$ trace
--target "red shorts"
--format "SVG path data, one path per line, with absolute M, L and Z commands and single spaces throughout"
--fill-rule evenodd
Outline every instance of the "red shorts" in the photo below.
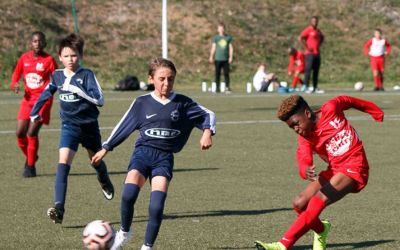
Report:
M 372 70 L 376 70 L 380 72 L 384 72 L 384 64 L 385 58 L 384 56 L 380 56 L 374 57 L 376 56 L 370 56 L 370 63 Z
M 357 193 L 361 191 L 367 185 L 369 174 L 369 168 L 351 167 L 331 168 L 329 167 L 328 169 L 319 173 L 319 177 L 320 176 L 328 181 L 337 173 L 341 173 L 351 178 L 356 181 L 356 186 L 352 192 Z
M 30 114 L 33 107 L 35 103 L 35 101 L 29 101 L 24 98 L 23 98 L 21 102 L 20 107 L 17 118 L 19 120 L 30 120 Z M 52 98 L 45 102 L 45 103 L 39 112 L 39 113 L 42 118 L 42 123 L 46 125 L 48 125 L 50 121 L 51 108 L 52 106 L 53 100 Z
M 304 73 L 304 66 L 298 66 L 295 68 L 295 72 Z

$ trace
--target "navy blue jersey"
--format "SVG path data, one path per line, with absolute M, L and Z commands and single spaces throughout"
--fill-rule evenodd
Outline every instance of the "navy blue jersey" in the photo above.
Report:
M 179 152 L 186 143 L 193 128 L 196 127 L 202 130 L 209 129 L 215 134 L 215 124 L 216 126 L 215 114 L 211 111 L 203 107 L 184 95 L 172 93 L 169 99 L 164 101 L 159 98 L 153 92 L 139 97 L 134 100 L 129 109 L 114 129 L 107 141 L 103 144 L 103 148 L 110 151 L 121 143 L 135 130 L 139 130 L 139 136 L 136 141 L 135 146 L 137 147 L 143 145 L 174 153 Z
M 37 116 L 39 111 L 47 99 L 51 98 L 57 90 L 59 91 L 60 107 L 60 117 L 62 121 L 77 124 L 85 124 L 97 121 L 99 113 L 97 106 L 102 106 L 104 102 L 102 91 L 100 86 L 94 74 L 91 70 L 80 67 L 73 75 L 66 76 L 65 71 L 62 69 L 56 70 L 52 77 L 52 81 L 43 92 L 35 104 L 31 112 L 31 117 Z

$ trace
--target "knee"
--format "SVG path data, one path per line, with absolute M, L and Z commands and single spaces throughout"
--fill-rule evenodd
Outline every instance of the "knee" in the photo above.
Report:
M 300 194 L 293 199 L 292 204 L 294 210 L 298 212 L 304 211 L 306 208 L 308 202 L 307 198 Z

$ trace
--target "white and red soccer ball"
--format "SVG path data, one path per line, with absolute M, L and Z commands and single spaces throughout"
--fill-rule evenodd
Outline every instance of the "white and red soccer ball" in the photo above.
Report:
M 361 81 L 357 82 L 354 84 L 354 89 L 357 91 L 362 91 L 364 89 L 364 85 L 363 82 L 359 82 Z
M 86 248 L 90 250 L 109 250 L 114 242 L 115 235 L 115 231 L 109 222 L 101 220 L 96 220 L 87 224 L 83 232 L 82 240 Z

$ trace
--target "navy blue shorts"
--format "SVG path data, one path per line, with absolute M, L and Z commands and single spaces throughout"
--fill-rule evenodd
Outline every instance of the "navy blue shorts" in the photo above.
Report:
M 101 136 L 99 128 L 98 122 L 92 122 L 94 123 L 85 124 L 77 125 L 79 124 L 63 123 L 61 125 L 61 131 L 59 148 L 65 148 L 63 147 L 69 148 L 75 151 L 77 151 L 80 143 L 84 147 L 94 152 L 99 151 L 102 147 L 101 140 Z
M 174 158 L 173 153 L 160 150 L 150 147 L 144 146 L 140 146 L 135 149 L 133 153 L 128 167 L 128 171 L 134 170 L 138 170 L 145 178 L 152 178 L 156 176 L 161 176 L 165 177 L 170 181 L 173 176 L 173 170 Z

